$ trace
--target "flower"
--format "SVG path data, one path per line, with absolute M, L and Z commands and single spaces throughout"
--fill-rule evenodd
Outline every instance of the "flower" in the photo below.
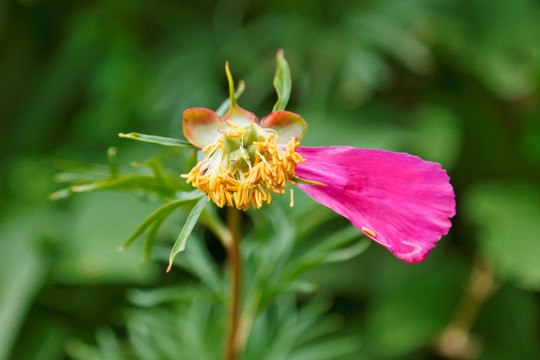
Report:
M 183 113 L 183 129 L 186 139 L 205 153 L 205 157 L 187 174 L 181 176 L 207 195 L 209 199 L 221 207 L 228 205 L 245 211 L 251 206 L 258 209 L 265 203 L 270 203 L 273 192 L 282 195 L 285 191 L 287 184 L 296 185 L 312 198 L 350 220 L 352 224 L 370 238 L 387 248 L 397 257 L 407 262 L 421 262 L 440 238 L 448 233 L 451 223 L 449 219 L 455 215 L 455 196 L 447 174 L 439 164 L 423 160 L 418 157 L 403 153 L 348 147 L 299 147 L 300 143 L 307 129 L 307 124 L 299 115 L 284 110 L 274 111 L 259 122 L 255 115 L 237 106 L 232 85 L 230 109 L 222 118 L 211 110 L 203 108 L 190 108 Z M 232 84 L 229 69 L 226 65 L 227 76 Z
M 273 192 L 283 194 L 288 183 L 294 184 L 295 167 L 305 160 L 295 151 L 307 126 L 301 117 L 293 113 L 285 111 L 274 112 L 262 120 L 260 127 L 254 115 L 238 107 L 234 107 L 222 118 L 209 109 L 199 108 L 192 108 L 185 111 L 183 119 L 184 133 L 187 139 L 206 153 L 205 157 L 187 174 L 182 176 L 187 178 L 187 182 L 198 188 L 220 207 L 227 205 L 246 211 L 250 206 L 259 209 L 265 201 L 270 204 Z M 282 136 L 284 131 L 294 132 L 296 136 Z

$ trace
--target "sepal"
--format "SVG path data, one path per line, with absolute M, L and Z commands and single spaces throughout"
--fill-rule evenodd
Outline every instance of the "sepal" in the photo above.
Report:
M 215 141 L 219 130 L 223 131 L 228 128 L 228 126 L 223 119 L 222 119 L 212 110 L 204 108 L 191 108 L 184 111 L 183 116 L 183 129 L 184 135 L 189 142 L 198 148 L 201 149 Z
M 279 138 L 278 144 L 283 145 L 288 144 L 293 137 L 298 141 L 301 141 L 307 130 L 307 124 L 300 115 L 287 111 L 276 111 L 263 118 L 261 122 L 261 127 L 266 128 L 270 128 L 276 131 Z

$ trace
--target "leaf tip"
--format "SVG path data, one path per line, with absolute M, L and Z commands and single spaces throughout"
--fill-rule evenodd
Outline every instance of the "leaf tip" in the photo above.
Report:
M 166 270 L 166 273 L 169 273 L 172 267 L 172 264 L 174 263 L 170 262 Z

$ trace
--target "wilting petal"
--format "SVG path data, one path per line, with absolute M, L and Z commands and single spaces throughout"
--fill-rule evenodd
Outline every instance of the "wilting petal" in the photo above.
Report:
M 293 137 L 298 141 L 301 141 L 307 129 L 307 124 L 302 118 L 302 117 L 294 113 L 287 111 L 276 111 L 263 118 L 261 122 L 261 127 L 274 129 L 277 133 L 278 137 L 278 144 L 283 145 L 288 144 Z
M 256 116 L 252 113 L 238 106 L 234 107 L 236 108 L 232 108 L 223 116 L 223 120 L 226 121 L 228 120 L 241 127 L 247 126 L 252 122 L 258 125 L 258 120 Z
M 216 113 L 211 110 L 204 108 L 191 108 L 184 111 L 183 116 L 183 129 L 184 135 L 189 142 L 199 148 L 203 148 L 215 141 L 218 135 L 218 130 L 224 130 L 229 127 Z
M 297 184 L 300 188 L 316 201 L 328 207 L 347 218 L 370 238 L 386 247 L 397 257 L 408 262 L 422 261 L 440 238 L 447 233 L 452 224 L 449 219 L 455 215 L 455 196 L 447 174 L 438 163 L 428 162 L 410 154 L 346 147 L 326 147 L 316 148 L 300 147 L 295 150 L 307 161 L 297 165 L 295 172 L 297 177 L 326 184 L 326 186 L 317 185 Z

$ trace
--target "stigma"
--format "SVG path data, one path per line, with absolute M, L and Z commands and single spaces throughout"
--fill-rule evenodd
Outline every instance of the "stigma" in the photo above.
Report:
M 218 134 L 216 141 L 202 149 L 206 156 L 187 174 L 181 175 L 190 183 L 208 196 L 208 200 L 213 202 L 220 207 L 229 206 L 242 210 L 246 210 L 251 206 L 258 209 L 265 203 L 270 203 L 272 199 L 272 193 L 284 194 L 287 184 L 294 184 L 295 170 L 296 165 L 305 161 L 295 150 L 301 144 L 293 137 L 286 146 L 278 145 L 278 137 L 274 129 L 262 128 L 256 124 L 252 123 L 244 128 L 229 123 L 230 128 Z

